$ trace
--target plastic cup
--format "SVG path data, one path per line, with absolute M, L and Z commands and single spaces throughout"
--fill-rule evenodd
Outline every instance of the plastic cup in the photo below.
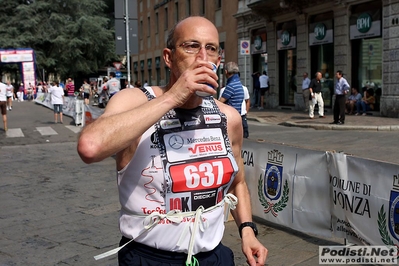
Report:
M 201 97 L 205 97 L 207 96 L 214 95 L 206 92 L 200 91 L 196 91 L 196 94 Z M 217 69 L 217 65 L 211 62 L 209 62 L 212 66 L 213 68 L 213 70 L 216 74 Z M 206 84 L 210 87 L 214 89 L 214 87 L 212 85 L 208 84 Z

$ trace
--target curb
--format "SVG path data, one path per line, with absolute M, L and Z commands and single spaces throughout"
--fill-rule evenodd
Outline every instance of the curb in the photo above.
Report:
M 280 125 L 290 127 L 312 128 L 318 130 L 350 130 L 371 131 L 399 131 L 399 125 L 395 125 L 375 126 L 365 126 L 347 125 L 315 124 L 307 124 L 309 123 L 299 124 L 291 121 L 287 121 L 279 124 Z

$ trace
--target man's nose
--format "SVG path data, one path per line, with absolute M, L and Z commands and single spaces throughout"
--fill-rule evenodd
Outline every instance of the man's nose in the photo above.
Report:
M 201 47 L 197 55 L 197 58 L 204 60 L 208 60 L 208 57 L 207 52 L 205 47 L 201 46 Z

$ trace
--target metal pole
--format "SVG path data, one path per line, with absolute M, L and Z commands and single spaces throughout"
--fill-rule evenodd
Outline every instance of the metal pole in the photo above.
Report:
M 244 86 L 247 86 L 247 77 L 246 62 L 246 57 L 248 56 L 244 55 L 244 84 L 245 82 Z
M 130 66 L 130 49 L 129 30 L 129 8 L 128 1 L 130 0 L 125 0 L 125 14 L 126 32 L 126 48 L 127 66 L 128 84 L 129 88 L 131 83 Z

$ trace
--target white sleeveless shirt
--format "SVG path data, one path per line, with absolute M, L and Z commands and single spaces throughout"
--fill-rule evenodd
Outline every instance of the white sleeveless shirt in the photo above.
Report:
M 122 170 L 117 173 L 119 196 L 121 207 L 119 223 L 121 232 L 124 236 L 140 243 L 162 250 L 188 253 L 190 240 L 194 239 L 192 254 L 213 250 L 221 241 L 224 231 L 224 197 L 237 172 L 238 168 L 232 154 L 226 131 L 221 129 L 224 120 L 214 114 L 203 114 L 207 105 L 215 110 L 215 102 L 205 100 L 200 110 L 195 111 L 198 117 L 187 116 L 194 119 L 189 121 L 172 115 L 164 116 L 157 125 L 149 128 L 142 136 L 132 159 Z M 206 211 L 199 216 L 199 230 L 193 230 L 196 209 L 200 204 Z M 177 209 L 184 214 L 191 213 L 191 215 L 184 215 L 176 222 L 175 216 L 170 219 L 164 218 L 167 213 Z M 154 97 L 152 89 L 147 87 L 146 91 Z M 178 131 L 168 132 L 169 128 L 175 130 L 176 126 Z M 220 121 L 220 129 L 216 124 Z M 166 132 L 159 132 L 166 128 Z M 164 151 L 162 157 L 160 149 Z M 173 109 L 171 114 L 175 114 Z

